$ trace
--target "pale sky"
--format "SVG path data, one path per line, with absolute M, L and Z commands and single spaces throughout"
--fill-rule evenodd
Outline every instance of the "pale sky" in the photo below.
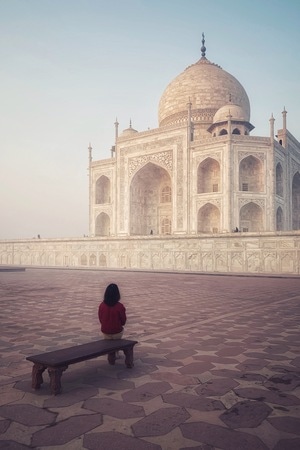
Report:
M 300 141 L 300 0 L 139 0 L 0 0 L 0 182 L 0 239 L 43 237 L 80 237 L 88 233 L 88 144 L 92 144 L 94 161 L 110 157 L 110 149 L 114 142 L 114 121 L 118 118 L 120 132 L 128 126 L 131 118 L 133 128 L 141 131 L 158 127 L 158 104 L 163 91 L 171 81 L 187 67 L 200 59 L 202 32 L 205 32 L 206 57 L 237 78 L 249 96 L 251 108 L 251 122 L 255 127 L 251 135 L 269 136 L 269 120 L 272 112 L 275 118 L 275 129 L 282 128 L 282 109 L 287 109 L 287 128 Z

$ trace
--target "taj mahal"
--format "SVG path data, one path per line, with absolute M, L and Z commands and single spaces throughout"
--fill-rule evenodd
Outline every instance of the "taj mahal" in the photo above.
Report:
M 95 267 L 101 269 L 118 269 L 242 273 L 267 273 L 300 274 L 300 143 L 287 129 L 287 110 L 283 107 L 280 129 L 275 130 L 275 117 L 269 117 L 269 136 L 256 136 L 250 117 L 250 102 L 245 89 L 235 77 L 207 58 L 203 34 L 200 59 L 188 67 L 171 81 L 162 94 L 158 107 L 158 128 L 138 131 L 130 121 L 128 128 L 120 132 L 118 120 L 114 121 L 115 137 L 110 159 L 93 160 L 92 145 L 88 147 L 89 195 L 89 235 L 77 238 L 0 240 L 0 265 L 61 267 Z
M 282 114 L 282 128 L 274 134 L 274 117 L 270 118 L 270 133 L 268 137 L 251 136 L 254 127 L 250 121 L 250 104 L 246 91 L 237 79 L 217 65 L 207 60 L 205 43 L 203 35 L 200 60 L 188 67 L 167 86 L 161 97 L 158 110 L 159 124 L 157 129 L 139 132 L 131 126 L 119 134 L 117 120 L 115 124 L 115 144 L 112 149 L 112 156 L 109 160 L 92 161 L 92 148 L 89 147 L 90 155 L 90 236 L 128 236 L 167 235 L 180 236 L 226 233 L 236 230 L 243 232 L 300 230 L 300 144 L 287 130 L 285 108 Z

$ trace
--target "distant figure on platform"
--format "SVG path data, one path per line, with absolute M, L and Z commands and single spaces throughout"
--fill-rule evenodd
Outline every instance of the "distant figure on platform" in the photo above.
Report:
M 150 235 L 153 235 L 153 230 L 151 228 Z
M 234 231 L 235 232 L 239 232 L 239 230 L 237 226 Z
M 38 239 L 40 239 L 40 234 L 37 235 Z

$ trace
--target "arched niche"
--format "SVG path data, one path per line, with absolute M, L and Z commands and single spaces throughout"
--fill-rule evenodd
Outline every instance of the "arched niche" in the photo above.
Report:
M 197 233 L 218 233 L 220 230 L 220 212 L 218 208 L 210 203 L 207 203 L 199 209 L 198 213 L 197 222 Z
M 279 162 L 276 166 L 276 195 L 283 197 L 283 169 L 280 163 Z
M 209 157 L 207 158 L 199 164 L 197 174 L 197 190 L 198 194 L 203 193 L 216 192 L 220 192 L 220 182 L 221 178 L 220 171 L 220 166 L 219 162 L 214 159 Z
M 95 193 L 96 197 L 95 202 L 97 204 L 101 204 L 110 203 L 111 194 L 110 193 L 110 182 L 109 178 L 103 175 L 97 179 L 96 184 L 96 188 Z
M 292 183 L 292 229 L 295 230 L 299 230 L 300 228 L 300 175 L 297 171 L 293 178 Z
M 110 219 L 108 215 L 106 213 L 102 212 L 97 216 L 95 226 L 95 236 L 109 236 L 110 234 Z
M 260 160 L 252 155 L 250 155 L 241 160 L 239 167 L 239 191 L 263 192 L 263 166 Z
M 276 230 L 279 231 L 283 231 L 284 227 L 283 220 L 283 212 L 281 207 L 280 206 L 277 208 L 276 215 Z
M 249 202 L 241 208 L 240 213 L 240 225 L 241 231 L 245 232 L 249 231 L 250 232 L 259 232 L 264 230 L 263 221 L 263 211 L 260 206 L 253 202 Z

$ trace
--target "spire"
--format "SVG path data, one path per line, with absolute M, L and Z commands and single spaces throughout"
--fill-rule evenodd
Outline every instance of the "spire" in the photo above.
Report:
M 205 36 L 203 32 L 202 34 L 202 40 L 201 55 L 202 58 L 200 59 L 206 59 L 206 53 L 205 40 Z
M 89 162 L 91 165 L 92 159 L 92 147 L 90 142 L 89 144 L 89 148 L 88 146 L 89 154 Z
M 283 129 L 286 130 L 287 126 L 286 115 L 287 117 L 287 112 L 285 108 L 285 106 L 282 113 L 283 119 Z

